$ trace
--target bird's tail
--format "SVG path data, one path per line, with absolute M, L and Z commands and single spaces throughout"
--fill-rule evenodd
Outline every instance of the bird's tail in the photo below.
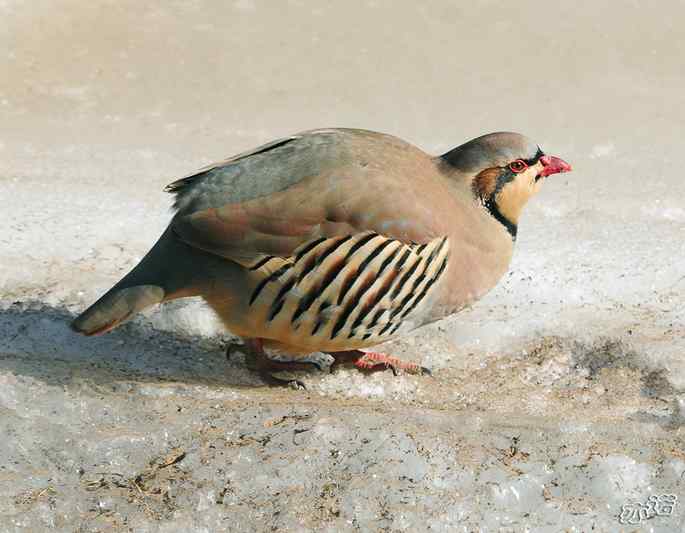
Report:
M 72 321 L 71 329 L 86 335 L 97 335 L 111 330 L 147 307 L 175 298 L 194 295 L 192 289 L 192 253 L 188 246 L 174 238 L 170 230 L 167 230 L 155 245 L 134 269 L 98 300 Z
M 150 306 L 162 302 L 164 298 L 164 291 L 161 287 L 154 285 L 139 285 L 125 288 L 114 288 L 109 291 L 85 311 L 72 321 L 71 326 L 73 330 L 88 336 L 101 334 L 110 331 L 137 313 Z

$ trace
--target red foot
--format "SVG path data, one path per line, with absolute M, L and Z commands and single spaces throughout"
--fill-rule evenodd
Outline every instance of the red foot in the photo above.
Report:
M 415 374 L 430 373 L 427 369 L 419 365 L 409 362 L 381 353 L 367 351 L 353 363 L 359 369 L 369 370 L 381 365 L 382 365 L 386 368 L 392 368 L 394 372 L 399 369 Z

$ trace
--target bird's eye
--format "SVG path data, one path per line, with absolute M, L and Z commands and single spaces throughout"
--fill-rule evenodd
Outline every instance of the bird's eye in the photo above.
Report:
M 514 161 L 511 163 L 509 165 L 510 170 L 515 173 L 520 173 L 527 169 L 529 167 L 528 166 L 524 161 L 519 159 L 519 160 Z

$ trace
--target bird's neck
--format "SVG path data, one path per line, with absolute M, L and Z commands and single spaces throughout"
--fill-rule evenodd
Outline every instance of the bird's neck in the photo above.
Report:
M 513 209 L 514 204 L 509 197 L 495 196 L 491 194 L 495 187 L 495 183 L 486 182 L 495 177 L 484 173 L 475 175 L 471 172 L 463 172 L 448 164 L 443 163 L 443 171 L 449 178 L 454 187 L 458 189 L 463 196 L 471 196 L 475 202 L 480 203 L 494 220 L 498 222 L 506 231 L 514 242 L 516 241 L 518 221 L 521 209 Z M 441 159 L 445 159 L 445 154 Z
M 502 224 L 511 237 L 514 242 L 516 241 L 518 225 L 518 217 L 512 218 L 508 215 L 502 212 L 498 203 L 494 200 L 489 200 L 483 204 L 493 218 L 501 224 Z

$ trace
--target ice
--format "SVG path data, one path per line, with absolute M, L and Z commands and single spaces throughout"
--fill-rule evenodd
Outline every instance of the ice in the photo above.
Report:
M 142 5 L 127 0 L 104 10 L 97 2 L 26 3 L 0 0 L 3 30 L 0 39 L 0 309 L 0 530 L 267 531 L 619 531 L 622 505 L 646 503 L 651 495 L 677 494 L 673 514 L 648 518 L 632 528 L 666 533 L 684 529 L 685 333 L 685 183 L 681 175 L 685 104 L 681 2 L 666 1 L 656 10 L 645 4 L 539 5 L 534 2 L 457 4 L 452 3 L 368 2 L 361 6 L 305 0 L 272 5 L 249 0 Z M 331 126 L 363 127 L 395 134 L 437 154 L 486 131 L 520 130 L 572 164 L 575 172 L 552 177 L 523 213 L 512 268 L 495 289 L 470 309 L 378 350 L 431 367 L 434 377 L 360 373 L 352 369 L 297 374 L 309 387 L 306 391 L 268 389 L 239 354 L 226 360 L 225 344 L 234 340 L 201 300 L 192 299 L 145 312 L 109 335 L 85 339 L 68 330 L 67 323 L 137 263 L 169 223 L 172 199 L 161 191 L 167 183 L 212 162 L 296 131 Z

